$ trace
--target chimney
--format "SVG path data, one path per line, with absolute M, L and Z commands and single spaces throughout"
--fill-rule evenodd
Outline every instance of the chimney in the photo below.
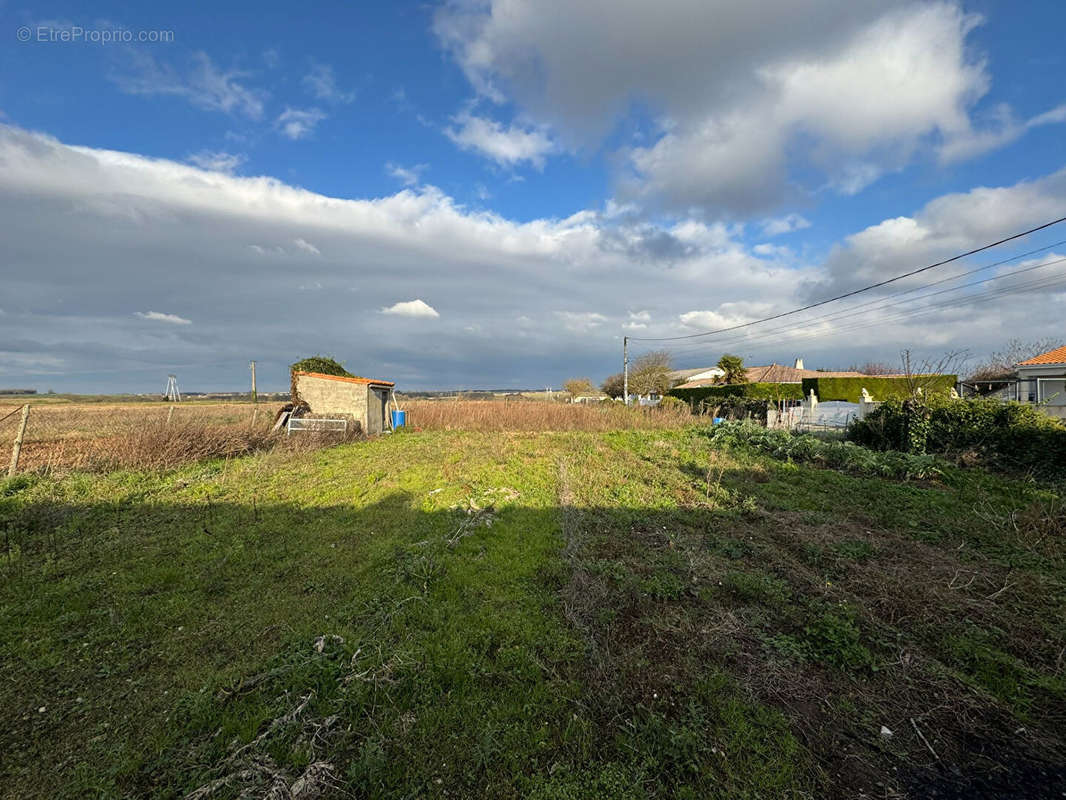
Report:
M 804 363 L 802 358 L 796 358 L 794 364 L 794 368 L 800 370 L 804 369 Z

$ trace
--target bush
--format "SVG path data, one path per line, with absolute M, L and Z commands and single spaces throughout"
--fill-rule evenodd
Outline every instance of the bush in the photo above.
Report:
M 703 400 L 708 405 L 713 405 L 727 397 L 737 397 L 775 401 L 786 400 L 803 400 L 803 392 L 800 384 L 768 383 L 748 383 L 744 384 L 728 384 L 686 389 L 678 388 L 672 390 L 669 394 L 687 402 L 693 407 Z
M 903 399 L 911 396 L 913 384 L 921 386 L 924 395 L 947 395 L 957 383 L 957 375 L 932 375 L 928 376 L 914 376 L 912 380 L 905 377 L 840 377 L 806 378 L 801 381 L 801 398 L 807 397 L 812 389 L 820 401 L 836 401 L 859 402 L 862 389 L 866 388 L 875 400 Z
M 290 368 L 292 372 L 308 372 L 345 377 L 356 377 L 344 368 L 342 364 L 330 357 L 316 355 L 293 363 Z
M 1042 473 L 1053 473 L 1066 469 L 1066 427 L 1031 405 L 985 398 L 951 399 L 936 397 L 886 401 L 864 419 L 853 423 L 849 428 L 847 438 L 852 442 L 878 450 L 899 450 L 911 453 L 939 453 L 955 456 L 970 453 L 989 465 L 1002 468 L 1031 470 Z
M 690 411 L 688 404 L 678 398 L 670 396 L 665 396 L 660 399 L 659 408 L 661 409 L 671 411 Z
M 784 430 L 771 430 L 751 422 L 727 422 L 711 427 L 709 434 L 714 442 L 728 446 L 746 446 L 769 454 L 780 459 L 799 462 L 805 462 L 847 471 L 899 479 L 931 477 L 941 472 L 938 460 L 933 456 L 896 452 L 876 452 L 849 442 L 836 442 L 824 441 L 809 434 L 797 434 Z

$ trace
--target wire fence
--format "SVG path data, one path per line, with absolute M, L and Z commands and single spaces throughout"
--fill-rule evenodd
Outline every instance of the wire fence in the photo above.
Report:
M 281 403 L 164 404 L 160 403 L 97 404 L 33 403 L 22 439 L 16 470 L 42 472 L 73 469 L 106 470 L 125 468 L 166 468 L 206 458 L 237 456 L 276 448 L 301 449 L 361 438 L 360 430 L 317 432 L 289 439 L 272 428 Z M 0 405 L 0 452 L 7 453 L 14 444 L 23 406 Z

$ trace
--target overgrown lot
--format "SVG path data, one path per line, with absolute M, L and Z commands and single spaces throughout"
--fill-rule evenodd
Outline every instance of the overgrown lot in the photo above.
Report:
M 746 448 L 724 449 L 699 429 L 657 431 L 541 433 L 426 432 L 304 453 L 278 452 L 154 473 L 22 477 L 0 484 L 0 671 L 0 787 L 10 797 L 154 796 L 159 797 L 309 797 L 321 789 L 352 797 L 1001 797 L 1058 797 L 1066 774 L 1066 579 L 1062 501 L 1056 488 L 950 468 L 906 482 L 782 461 Z

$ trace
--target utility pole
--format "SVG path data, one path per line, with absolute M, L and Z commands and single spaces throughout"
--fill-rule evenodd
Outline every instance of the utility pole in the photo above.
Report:
M 629 376 L 628 341 L 628 337 L 624 335 L 623 340 L 623 388 L 624 404 L 628 406 L 629 405 L 628 380 Z
M 251 379 L 251 394 L 253 403 L 257 403 L 256 373 L 256 360 L 250 361 Z
M 166 400 L 173 402 L 180 402 L 182 398 L 178 386 L 176 376 L 173 374 L 168 375 L 168 380 L 164 395 Z

